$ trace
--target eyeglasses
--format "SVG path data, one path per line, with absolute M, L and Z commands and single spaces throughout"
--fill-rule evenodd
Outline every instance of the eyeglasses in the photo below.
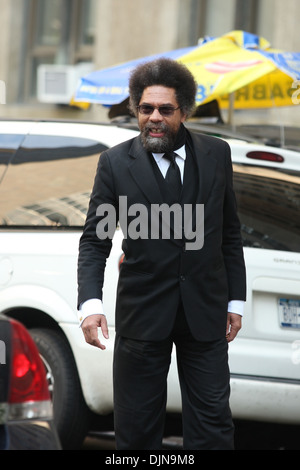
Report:
M 137 108 L 140 113 L 141 114 L 150 116 L 154 111 L 157 108 L 162 117 L 169 117 L 173 115 L 176 110 L 180 109 L 180 107 L 175 108 L 175 107 L 167 105 L 158 106 L 158 107 L 146 104 L 141 104 L 143 105 L 137 106 Z

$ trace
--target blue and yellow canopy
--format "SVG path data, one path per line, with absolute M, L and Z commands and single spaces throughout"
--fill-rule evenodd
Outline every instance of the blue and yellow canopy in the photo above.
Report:
M 199 45 L 139 59 L 95 72 L 83 77 L 75 94 L 74 101 L 78 102 L 99 103 L 110 106 L 120 103 L 128 97 L 128 83 L 130 72 L 140 63 L 152 60 L 158 57 L 167 57 L 172 58 L 186 65 L 194 75 L 198 85 L 197 104 L 203 104 L 214 99 L 218 100 L 221 108 L 228 108 L 229 95 L 235 93 L 234 109 L 261 108 L 277 106 L 290 106 L 297 103 L 292 99 L 296 87 L 300 88 L 300 53 L 287 52 L 271 49 L 269 42 L 264 38 L 242 31 L 232 31 L 218 38 L 205 38 Z

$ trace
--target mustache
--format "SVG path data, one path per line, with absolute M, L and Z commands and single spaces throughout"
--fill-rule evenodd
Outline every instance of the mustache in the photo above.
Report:
M 149 131 L 154 128 L 161 131 L 166 132 L 168 131 L 168 127 L 165 123 L 161 122 L 162 123 L 147 123 L 144 127 L 144 131 L 148 132 Z

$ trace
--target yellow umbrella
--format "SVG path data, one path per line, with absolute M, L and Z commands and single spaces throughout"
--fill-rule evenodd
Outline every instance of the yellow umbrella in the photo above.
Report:
M 300 76 L 300 53 L 287 53 L 270 48 L 269 42 L 265 39 L 252 34 L 241 31 L 233 31 L 218 38 L 212 39 L 208 38 L 196 49 L 177 60 L 187 66 L 194 75 L 198 85 L 197 103 L 203 104 L 217 98 L 221 108 L 228 108 L 230 95 L 235 92 L 234 109 L 261 108 L 266 108 L 274 106 L 290 106 L 294 104 L 292 96 L 295 91 L 293 85 Z

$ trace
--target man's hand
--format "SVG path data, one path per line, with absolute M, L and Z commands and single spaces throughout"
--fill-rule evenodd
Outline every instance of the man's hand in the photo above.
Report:
M 98 335 L 98 328 L 101 328 L 102 333 L 104 338 L 108 339 L 108 330 L 107 321 L 105 315 L 101 314 L 94 314 L 87 317 L 83 322 L 81 326 L 86 342 L 90 344 L 103 350 L 107 348 L 100 341 Z
M 226 337 L 227 341 L 230 342 L 234 340 L 242 326 L 242 317 L 241 315 L 228 312 L 227 320 Z

